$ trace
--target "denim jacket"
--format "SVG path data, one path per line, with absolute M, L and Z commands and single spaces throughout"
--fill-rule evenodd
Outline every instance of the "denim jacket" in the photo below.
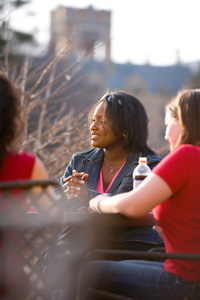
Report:
M 72 158 L 67 166 L 63 176 L 61 178 L 61 184 L 63 184 L 63 179 L 71 175 L 72 175 L 73 169 L 77 170 L 79 172 L 83 172 L 88 173 L 89 177 L 88 176 L 87 182 L 89 189 L 90 195 L 90 199 L 99 194 L 95 191 L 99 177 L 101 167 L 102 167 L 103 158 L 104 154 L 103 149 L 99 148 L 94 148 L 81 153 L 73 154 Z M 133 189 L 133 182 L 132 175 L 133 171 L 138 164 L 139 156 L 146 156 L 148 165 L 152 169 L 162 159 L 155 154 L 148 154 L 136 152 L 131 152 L 128 157 L 126 162 L 115 180 L 111 186 L 108 193 L 113 195 L 129 191 Z

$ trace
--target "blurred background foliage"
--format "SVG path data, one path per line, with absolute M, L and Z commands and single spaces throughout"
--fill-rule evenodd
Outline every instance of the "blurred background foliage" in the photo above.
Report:
M 30 0 L 25 1 L 19 0 L 1 0 L 0 9 L 0 52 L 3 53 L 6 46 L 8 47 L 9 45 L 9 55 L 20 54 L 21 54 L 19 48 L 20 50 L 23 46 L 28 44 L 32 46 L 36 46 L 37 44 L 36 40 L 32 34 L 19 31 L 14 28 L 10 26 L 10 18 L 12 18 L 12 15 L 14 11 L 21 8 L 25 5 L 28 5 L 30 2 Z

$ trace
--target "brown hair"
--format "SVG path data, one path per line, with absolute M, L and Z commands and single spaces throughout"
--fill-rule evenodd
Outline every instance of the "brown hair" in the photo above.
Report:
M 184 130 L 183 134 L 180 138 L 177 144 L 185 144 L 200 145 L 200 89 L 193 89 L 189 90 L 185 90 L 179 91 L 176 97 L 166 108 L 167 111 L 169 111 L 171 116 L 179 121 Z
M 169 112 L 170 116 L 175 119 L 178 120 L 178 115 L 177 108 L 176 99 L 177 98 L 173 99 L 170 103 L 166 105 L 165 110 L 165 112 Z
M 23 125 L 22 121 L 20 117 L 21 110 L 20 97 L 19 92 L 16 88 L 12 83 L 4 74 L 0 73 L 0 166 L 1 168 L 3 158 L 9 149 L 13 150 L 17 147 L 17 142 L 22 131 Z

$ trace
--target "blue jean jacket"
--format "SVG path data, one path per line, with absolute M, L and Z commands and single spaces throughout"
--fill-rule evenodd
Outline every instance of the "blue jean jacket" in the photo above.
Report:
M 63 179 L 71 175 L 72 175 L 73 169 L 77 170 L 79 172 L 86 172 L 89 176 L 87 180 L 88 187 L 89 189 L 90 199 L 98 195 L 99 194 L 96 190 L 97 183 L 99 178 L 100 170 L 102 166 L 103 158 L 104 154 L 103 149 L 99 148 L 94 148 L 85 152 L 77 153 L 73 154 L 71 161 L 69 162 L 63 175 L 61 178 L 61 184 L 64 184 Z M 108 193 L 113 195 L 121 193 L 127 192 L 133 189 L 133 180 L 132 175 L 133 171 L 138 164 L 139 156 L 146 156 L 148 165 L 152 170 L 161 159 L 158 155 L 154 154 L 150 154 L 138 152 L 131 152 L 128 157 L 126 162 L 115 180 L 109 189 Z M 158 236 L 157 232 L 153 231 L 150 227 L 134 227 L 129 228 L 125 228 L 121 229 L 117 228 L 115 232 L 112 231 L 112 234 L 108 237 L 114 242 L 134 242 L 149 243 L 155 245 L 163 243 L 162 239 Z M 132 248 L 128 246 L 127 244 L 127 248 Z M 109 231 L 107 234 L 109 235 Z

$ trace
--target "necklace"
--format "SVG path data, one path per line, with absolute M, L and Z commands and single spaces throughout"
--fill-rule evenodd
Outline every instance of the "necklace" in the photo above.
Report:
M 110 174 L 112 174 L 115 169 L 119 169 L 123 164 L 119 165 L 121 166 L 114 167 L 110 166 L 105 159 L 104 157 L 104 160 L 106 164 L 110 169 Z

